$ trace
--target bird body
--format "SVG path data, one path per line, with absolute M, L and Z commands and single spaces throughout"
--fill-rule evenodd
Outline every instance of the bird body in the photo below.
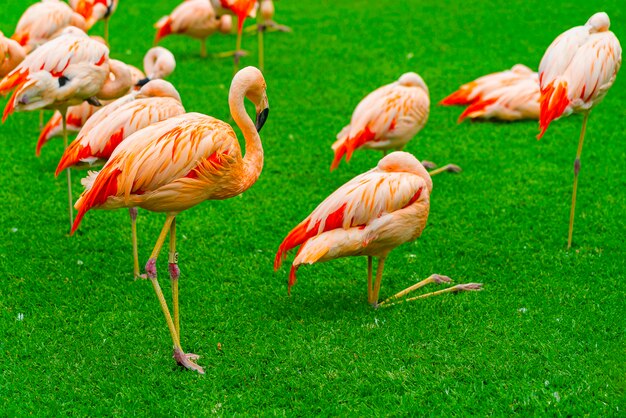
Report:
M 524 119 L 539 119 L 539 100 L 540 96 L 538 74 L 522 64 L 517 64 L 509 70 L 486 75 L 463 85 L 458 90 L 442 100 L 439 104 L 448 105 L 459 105 L 468 106 L 459 118 L 459 122 L 468 117 L 472 119 L 493 119 L 509 121 Z
M 173 10 L 171 14 L 160 19 L 155 25 L 157 32 L 155 40 L 155 44 L 165 37 L 171 34 L 179 34 L 202 40 L 212 35 L 218 31 L 228 32 L 230 28 L 229 24 L 230 20 L 229 18 L 222 20 L 217 17 L 214 9 L 209 0 L 187 0 L 180 4 Z
M 615 35 L 609 30 L 610 21 L 606 13 L 597 13 L 589 19 L 585 25 L 572 28 L 558 36 L 547 49 L 539 66 L 539 78 L 541 93 L 540 103 L 541 109 L 539 139 L 543 136 L 549 125 L 555 119 L 576 112 L 583 112 L 590 109 L 602 100 L 614 82 L 621 63 L 621 46 Z
M 256 10 L 258 5 L 257 0 L 212 0 L 215 5 L 234 14 L 238 19 L 238 32 L 241 32 L 244 22 L 247 17 L 256 17 Z
M 63 29 L 69 26 L 74 26 L 85 31 L 86 25 L 84 18 L 79 14 L 75 12 L 66 3 L 59 0 L 43 0 L 30 6 L 24 13 L 19 20 L 12 38 L 25 48 L 26 52 L 28 53 L 54 37 Z
M 106 106 L 89 120 L 81 130 L 78 136 L 66 149 L 60 161 L 56 171 L 56 176 L 64 169 L 82 163 L 92 164 L 99 160 L 108 160 L 117 146 L 128 137 L 137 131 L 155 123 L 184 113 L 184 109 L 181 103 L 178 93 L 171 84 L 162 80 L 154 80 L 143 86 L 141 90 L 123 97 Z
M 432 180 L 425 168 L 411 154 L 403 152 L 394 152 L 381 159 L 375 168 L 350 180 L 327 198 L 303 221 L 289 233 L 280 246 L 275 261 L 275 268 L 278 269 L 287 252 L 295 247 L 300 246 L 292 266 L 289 283 L 290 288 L 295 282 L 297 268 L 302 264 L 311 264 L 343 257 L 365 255 L 378 257 L 384 256 L 397 246 L 415 239 L 420 236 L 426 224 L 430 206 L 430 193 L 432 189 Z
M 12 39 L 5 37 L 1 31 L 0 33 L 0 78 L 4 77 L 23 61 L 26 55 L 24 48 L 19 43 Z
M 350 160 L 353 152 L 360 148 L 366 148 L 384 151 L 398 149 L 402 149 L 425 125 L 428 119 L 430 103 L 428 89 L 420 76 L 415 73 L 407 73 L 402 75 L 398 81 L 381 87 L 368 95 L 359 103 L 352 115 L 350 125 L 344 127 L 337 137 L 337 141 L 332 145 L 335 155 L 331 170 L 335 169 L 345 155 L 346 161 Z

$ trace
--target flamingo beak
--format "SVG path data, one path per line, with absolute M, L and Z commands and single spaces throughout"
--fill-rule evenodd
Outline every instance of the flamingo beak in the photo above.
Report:
M 268 116 L 269 110 L 269 108 L 264 108 L 261 112 L 257 114 L 255 127 L 256 127 L 257 132 L 260 132 L 266 121 Z

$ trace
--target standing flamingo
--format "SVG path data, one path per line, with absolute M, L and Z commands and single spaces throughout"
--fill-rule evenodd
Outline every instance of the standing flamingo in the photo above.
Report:
M 68 107 L 65 118 L 65 132 L 78 132 L 87 120 L 97 111 L 102 108 L 102 104 L 106 104 L 126 94 L 131 91 L 134 85 L 130 66 L 118 60 L 110 59 L 109 64 L 110 71 L 105 83 L 96 95 L 97 103 L 82 102 L 78 105 Z M 42 148 L 51 138 L 63 135 L 63 117 L 60 111 L 56 111 L 42 129 L 36 147 L 36 155 L 39 156 Z
M 209 0 L 187 0 L 176 7 L 169 16 L 164 16 L 154 25 L 157 30 L 154 45 L 158 44 L 161 39 L 171 34 L 177 34 L 184 35 L 201 40 L 201 56 L 206 57 L 206 38 L 219 31 L 223 33 L 230 33 L 232 22 L 230 16 L 217 17 L 214 8 Z
M 177 214 L 206 200 L 222 200 L 239 195 L 253 185 L 260 175 L 263 164 L 263 151 L 259 133 L 269 113 L 265 81 L 260 71 L 252 67 L 245 67 L 234 76 L 229 94 L 230 113 L 243 134 L 247 150 L 244 158 L 232 127 L 226 123 L 211 117 L 197 113 L 189 113 L 154 124 L 136 132 L 118 146 L 100 172 L 91 174 L 85 181 L 86 190 L 76 203 L 78 213 L 71 232 L 77 229 L 85 213 L 92 208 L 105 209 L 114 209 L 126 207 L 140 207 L 151 211 L 167 213 L 166 220 L 150 258 L 146 265 L 146 271 L 159 300 L 174 344 L 174 357 L 181 366 L 203 373 L 203 369 L 192 360 L 199 358 L 193 354 L 186 354 L 181 347 L 178 302 L 178 279 L 180 274 L 175 237 Z M 173 320 L 157 279 L 156 261 L 169 229 L 170 235 L 169 269 L 172 286 L 174 319 Z M 245 96 L 254 103 L 257 115 L 255 124 L 247 114 L 244 104 Z
M 89 29 L 99 20 L 104 20 L 104 39 L 107 46 L 109 42 L 109 21 L 111 16 L 116 10 L 118 2 L 117 0 L 70 0 L 70 6 L 77 12 L 83 16 L 86 22 L 86 28 Z
M 26 54 L 24 48 L 17 42 L 9 38 L 6 38 L 0 30 L 0 78 L 5 76 L 24 60 Z
M 458 119 L 459 123 L 468 117 L 472 119 L 493 119 L 509 121 L 524 119 L 539 119 L 539 99 L 540 95 L 538 74 L 522 64 L 517 64 L 509 70 L 486 75 L 463 85 L 456 91 L 441 101 L 441 105 L 459 105 L 468 106 Z
M 264 68 L 264 44 L 263 33 L 266 31 L 272 31 L 291 32 L 291 28 L 277 23 L 273 20 L 275 12 L 274 4 L 272 0 L 260 0 L 259 9 L 259 13 L 257 17 L 257 24 L 246 29 L 246 31 L 252 31 L 256 30 L 258 33 L 259 63 L 259 67 L 262 71 Z
M 48 41 L 58 34 L 60 31 L 69 26 L 74 26 L 80 29 L 86 29 L 86 24 L 84 18 L 65 3 L 59 0 L 43 0 L 30 6 L 19 19 L 14 33 L 11 38 L 15 40 L 24 47 L 26 53 L 29 53 L 42 44 Z
M 345 155 L 346 163 L 350 160 L 353 152 L 360 148 L 367 148 L 381 150 L 384 156 L 389 150 L 401 150 L 425 125 L 428 119 L 430 102 L 428 89 L 422 78 L 416 73 L 410 72 L 402 75 L 397 81 L 379 88 L 368 95 L 360 102 L 353 112 L 350 124 L 343 128 L 337 136 L 337 141 L 332 145 L 335 155 L 330 170 L 336 169 Z M 459 172 L 460 167 L 449 164 L 431 173 L 433 175 L 445 171 Z M 425 165 L 434 165 L 429 162 L 424 162 Z
M 300 246 L 292 265 L 288 284 L 289 292 L 296 280 L 296 272 L 300 265 L 326 261 L 349 256 L 368 256 L 368 302 L 376 307 L 387 304 L 411 291 L 430 283 L 450 282 L 447 276 L 434 275 L 378 304 L 378 298 L 384 265 L 389 252 L 399 245 L 417 239 L 425 228 L 429 212 L 432 183 L 431 177 L 422 164 L 411 154 L 404 152 L 394 152 L 381 159 L 376 167 L 354 178 L 342 186 L 327 198 L 304 220 L 290 232 L 280 245 L 275 258 L 274 268 L 278 270 L 288 251 Z M 480 290 L 482 284 L 470 283 L 419 296 L 413 299 L 422 298 L 442 293 L 469 290 Z M 372 257 L 379 258 L 375 282 L 372 286 Z
M 138 92 L 127 95 L 108 105 L 89 119 L 77 137 L 66 149 L 58 165 L 55 175 L 70 167 L 82 164 L 93 164 L 98 161 L 108 160 L 115 149 L 128 137 L 137 131 L 157 122 L 185 113 L 179 94 L 171 84 L 163 80 L 154 80 L 145 84 Z M 134 278 L 139 277 L 139 272 L 136 225 L 137 208 L 132 206 L 129 210 L 131 221 L 132 243 L 134 266 Z
M 246 18 L 249 17 L 256 17 L 257 0 L 211 0 L 216 8 L 220 7 L 224 10 L 229 11 L 237 17 L 237 35 L 236 48 L 233 55 L 234 57 L 234 69 L 236 73 L 240 62 L 239 61 L 241 56 L 245 55 L 245 52 L 241 50 L 241 42 L 243 26 Z
M 106 46 L 89 38 L 86 34 L 66 33 L 46 43 L 27 56 L 21 64 L 0 81 L 0 95 L 15 89 L 4 110 L 3 122 L 12 111 L 26 111 L 50 108 L 59 110 L 62 115 L 65 147 L 67 146 L 66 115 L 68 107 L 86 100 L 97 103 L 96 95 L 102 88 L 109 73 L 109 52 Z M 73 219 L 71 185 L 71 172 L 67 170 L 70 223 Z
M 614 82 L 621 63 L 621 46 L 615 35 L 609 30 L 610 22 L 607 13 L 601 12 L 593 15 L 584 25 L 572 28 L 558 36 L 546 50 L 539 67 L 539 79 L 541 91 L 540 106 L 540 132 L 537 138 L 541 138 L 552 121 L 562 116 L 567 116 L 574 112 L 584 114 L 576 157 L 574 164 L 574 179 L 568 238 L 568 249 L 571 248 L 575 210 L 578 176 L 580 169 L 580 161 L 587 121 L 592 108 L 602 100 Z

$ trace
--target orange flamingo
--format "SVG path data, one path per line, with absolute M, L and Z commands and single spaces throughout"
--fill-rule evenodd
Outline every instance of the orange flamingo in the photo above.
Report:
M 95 23 L 100 20 L 104 20 L 104 39 L 106 44 L 108 45 L 109 37 L 109 21 L 111 16 L 115 11 L 118 4 L 118 0 L 70 0 L 70 6 L 78 13 L 84 17 L 86 24 L 86 29 L 92 28 Z
M 244 158 L 232 127 L 226 123 L 211 117 L 197 113 L 189 113 L 154 124 L 136 132 L 118 146 L 100 172 L 91 174 L 84 182 L 86 189 L 76 203 L 78 214 L 71 232 L 76 230 L 86 212 L 91 209 L 114 209 L 126 207 L 140 207 L 151 211 L 167 213 L 166 221 L 149 260 L 146 265 L 146 271 L 160 302 L 174 345 L 174 357 L 181 366 L 203 373 L 203 369 L 193 361 L 198 356 L 184 353 L 180 343 L 180 332 L 178 302 L 178 281 L 180 273 L 178 266 L 175 236 L 177 214 L 206 200 L 221 200 L 239 195 L 253 185 L 259 177 L 263 164 L 263 151 L 259 133 L 269 112 L 265 81 L 260 71 L 252 67 L 246 67 L 236 74 L 230 87 L 229 100 L 231 115 L 243 134 L 247 150 Z M 173 320 L 157 279 L 156 261 L 169 229 L 170 236 L 169 270 L 172 281 L 173 307 Z M 256 125 L 247 114 L 244 104 L 245 96 L 254 103 L 257 115 Z
M 378 298 L 384 265 L 389 252 L 399 245 L 417 239 L 425 228 L 429 212 L 432 187 L 431 177 L 422 164 L 411 154 L 404 152 L 394 152 L 381 159 L 376 167 L 354 178 L 342 186 L 327 198 L 304 220 L 290 232 L 280 245 L 275 258 L 274 268 L 278 270 L 288 251 L 300 245 L 289 274 L 289 291 L 296 281 L 296 272 L 300 265 L 326 261 L 349 256 L 368 256 L 368 302 L 375 306 L 388 305 L 410 292 L 427 284 L 449 282 L 447 276 L 433 275 L 378 304 Z M 422 298 L 442 293 L 481 289 L 481 284 L 469 283 L 422 295 L 412 299 Z M 379 258 L 375 282 L 372 284 L 372 257 Z
M 615 35 L 609 30 L 610 22 L 608 15 L 602 12 L 592 15 L 585 25 L 572 28 L 558 36 L 546 50 L 539 67 L 539 79 L 541 92 L 540 105 L 540 132 L 537 139 L 542 137 L 553 120 L 575 112 L 584 114 L 574 168 L 574 179 L 568 238 L 568 249 L 571 248 L 575 210 L 578 176 L 580 169 L 580 161 L 587 122 L 591 109 L 601 101 L 615 81 L 616 75 L 621 65 L 621 46 Z
M 214 6 L 222 10 L 230 12 L 236 16 L 237 16 L 237 35 L 236 48 L 233 54 L 234 58 L 234 66 L 235 72 L 237 71 L 239 64 L 240 57 L 246 54 L 241 49 L 241 42 L 243 26 L 246 18 L 249 17 L 256 18 L 257 0 L 211 0 Z
M 12 38 L 25 48 L 26 53 L 30 53 L 34 49 L 56 36 L 60 31 L 69 26 L 74 26 L 84 30 L 86 26 L 84 18 L 65 3 L 59 0 L 43 0 L 28 7 L 19 20 Z
M 540 95 L 538 74 L 522 64 L 517 64 L 509 70 L 486 75 L 463 85 L 456 91 L 441 101 L 441 105 L 459 105 L 468 106 L 458 119 L 459 123 L 468 117 L 472 119 L 493 119 L 511 121 L 525 119 L 539 119 L 539 99 Z
M 91 165 L 99 161 L 105 161 L 109 159 L 112 153 L 119 144 L 135 132 L 152 124 L 185 113 L 179 94 L 171 84 L 163 80 L 154 80 L 147 83 L 136 93 L 129 94 L 106 106 L 89 119 L 77 137 L 66 149 L 58 165 L 55 175 L 70 167 L 83 164 Z M 132 206 L 129 210 L 131 222 L 134 276 L 136 279 L 140 274 L 139 270 L 136 226 L 137 208 Z
M 410 72 L 402 75 L 397 81 L 379 88 L 365 97 L 358 105 L 353 112 L 350 124 L 342 129 L 332 147 L 335 154 L 331 167 L 331 171 L 337 168 L 344 156 L 347 163 L 356 149 L 365 148 L 380 150 L 384 155 L 390 150 L 401 150 L 426 124 L 429 114 L 430 103 L 428 89 L 422 78 L 416 73 Z M 446 171 L 459 172 L 460 168 L 451 163 L 431 173 L 433 175 Z M 432 167 L 433 163 L 423 161 L 424 165 Z
M 3 121 L 14 111 L 26 111 L 47 108 L 57 109 L 61 112 L 63 121 L 64 142 L 67 147 L 67 132 L 65 128 L 66 113 L 69 106 L 78 104 L 85 100 L 97 104 L 95 97 L 104 85 L 109 73 L 109 52 L 106 46 L 89 38 L 86 34 L 70 31 L 46 43 L 30 54 L 10 73 L 0 81 L 0 95 L 15 90 L 4 110 Z M 72 217 L 71 173 L 67 171 L 70 222 Z
M 65 118 L 65 132 L 78 132 L 87 120 L 97 111 L 101 108 L 103 104 L 107 104 L 131 91 L 134 85 L 133 78 L 130 66 L 118 60 L 110 59 L 109 64 L 110 70 L 106 82 L 96 96 L 97 102 L 94 103 L 84 102 L 78 105 L 68 107 Z M 60 111 L 56 111 L 42 129 L 36 147 L 36 155 L 39 156 L 42 148 L 51 138 L 63 135 L 63 117 Z
M 26 55 L 24 48 L 17 42 L 9 38 L 6 38 L 0 30 L 0 78 L 4 77 L 18 65 L 22 62 Z
M 206 57 L 206 38 L 219 31 L 223 33 L 229 33 L 232 25 L 232 20 L 229 16 L 217 17 L 214 9 L 209 0 L 187 0 L 176 7 L 169 16 L 162 17 L 155 25 L 157 31 L 154 43 L 155 45 L 159 43 L 161 39 L 172 34 L 177 34 L 184 35 L 201 40 L 201 56 Z

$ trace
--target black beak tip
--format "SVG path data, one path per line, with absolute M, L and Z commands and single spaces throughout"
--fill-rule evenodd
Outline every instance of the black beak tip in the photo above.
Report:
M 266 121 L 269 113 L 269 108 L 266 108 L 258 114 L 256 120 L 256 124 L 255 124 L 257 132 L 260 132 Z
M 146 77 L 146 78 L 139 80 L 136 84 L 137 87 L 142 87 L 150 81 L 151 81 L 150 78 Z

